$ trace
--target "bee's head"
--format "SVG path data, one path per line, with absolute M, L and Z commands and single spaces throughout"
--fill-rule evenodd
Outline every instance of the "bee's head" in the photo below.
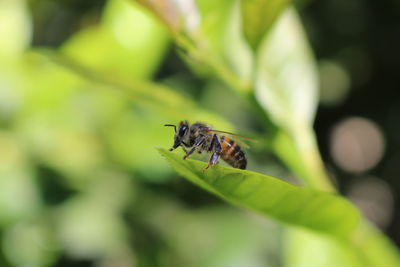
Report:
M 175 133 L 174 140 L 174 144 L 172 148 L 169 150 L 171 151 L 175 149 L 182 144 L 183 140 L 188 136 L 189 130 L 189 125 L 187 121 L 181 121 L 177 129 L 176 125 L 172 125 L 168 124 L 164 126 L 170 126 L 174 127 Z

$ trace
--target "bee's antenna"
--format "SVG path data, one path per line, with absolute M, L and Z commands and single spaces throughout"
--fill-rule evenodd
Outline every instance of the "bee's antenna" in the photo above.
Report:
M 166 126 L 174 127 L 174 130 L 176 134 L 176 125 L 168 124 L 163 125 Z

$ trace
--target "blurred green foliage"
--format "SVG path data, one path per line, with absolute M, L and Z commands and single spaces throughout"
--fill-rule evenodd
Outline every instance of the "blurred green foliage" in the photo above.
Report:
M 35 47 L 31 43 L 35 31 L 33 17 L 52 9 L 58 1 L 32 0 L 0 0 L 0 266 L 282 266 L 328 266 L 325 259 L 338 259 L 342 266 L 399 266 L 397 251 L 382 234 L 365 224 L 352 232 L 352 240 L 341 241 L 301 229 L 285 227 L 247 211 L 233 208 L 177 176 L 155 148 L 172 144 L 173 131 L 161 125 L 182 120 L 204 121 L 222 130 L 247 132 L 261 140 L 249 153 L 250 169 L 280 177 L 291 177 L 290 171 L 296 175 L 295 183 L 309 186 L 311 194 L 336 200 L 341 198 L 320 191 L 334 191 L 322 166 L 312 128 L 317 102 L 317 88 L 315 63 L 296 11 L 287 1 L 277 1 L 275 6 L 263 1 L 143 1 L 107 0 L 94 22 L 91 15 L 56 48 Z M 160 78 L 159 73 L 173 45 L 200 82 L 186 73 Z M 290 223 L 290 217 L 297 213 L 288 205 L 281 215 L 278 206 L 266 214 Z M 335 234 L 337 229 L 326 223 L 307 223 L 308 217 L 296 224 Z M 352 208 L 345 202 L 344 208 L 326 212 L 327 217 L 337 213 L 354 215 Z M 315 246 L 321 247 L 320 258 L 307 257 Z M 252 14 L 270 9 L 263 22 Z M 271 177 L 270 185 L 289 185 Z M 273 154 L 289 167 L 289 171 L 278 163 Z

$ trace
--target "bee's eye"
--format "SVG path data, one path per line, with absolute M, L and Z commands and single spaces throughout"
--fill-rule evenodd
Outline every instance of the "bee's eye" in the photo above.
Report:
M 184 125 L 180 127 L 179 131 L 178 135 L 179 133 L 179 136 L 183 136 L 186 132 L 188 128 L 186 125 Z

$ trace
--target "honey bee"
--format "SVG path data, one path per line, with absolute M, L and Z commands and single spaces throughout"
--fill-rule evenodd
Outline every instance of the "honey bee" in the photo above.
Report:
M 203 123 L 197 122 L 191 125 L 186 121 L 181 121 L 178 127 L 172 124 L 163 125 L 174 127 L 175 132 L 174 141 L 174 145 L 168 150 L 172 151 L 181 145 L 186 154 L 182 159 L 186 159 L 197 150 L 200 153 L 206 151 L 212 154 L 205 170 L 211 166 L 215 165 L 220 157 L 228 164 L 235 168 L 244 169 L 246 168 L 247 162 L 245 155 L 240 146 L 231 138 L 225 135 L 230 135 L 239 136 L 228 132 L 215 130 Z

